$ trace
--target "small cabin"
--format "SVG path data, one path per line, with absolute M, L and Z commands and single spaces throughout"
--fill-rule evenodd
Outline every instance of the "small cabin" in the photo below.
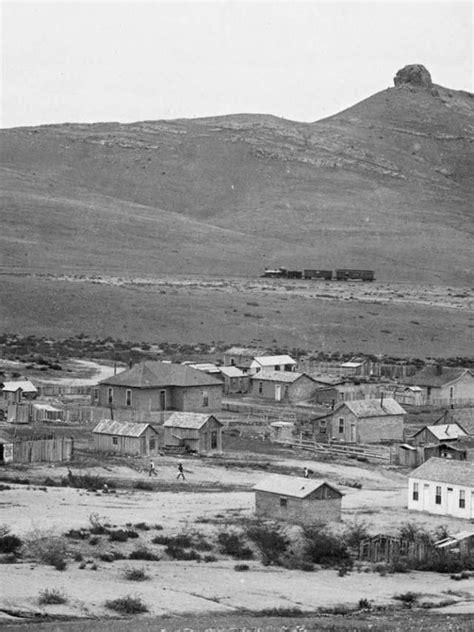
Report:
M 128 423 L 111 420 L 101 420 L 92 431 L 94 440 L 94 449 L 98 451 L 107 452 L 112 452 L 130 455 L 148 455 L 157 454 L 159 448 L 158 433 L 150 423 Z
M 214 452 L 222 452 L 222 435 L 223 423 L 214 416 L 201 413 L 195 413 L 175 412 L 170 415 L 163 425 L 164 431 L 164 448 L 184 448 L 188 451 L 200 454 Z
M 287 522 L 309 526 L 320 522 L 341 521 L 341 506 L 343 494 L 337 488 L 323 480 L 305 478 L 280 475 L 272 475 L 254 486 L 256 509 L 256 515 L 261 518 L 279 520 Z

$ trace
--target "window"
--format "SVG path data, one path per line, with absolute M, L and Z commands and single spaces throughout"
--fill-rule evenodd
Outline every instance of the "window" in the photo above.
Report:
M 235 362 L 234 358 L 231 358 L 230 363 L 231 361 L 231 366 L 235 366 Z
M 418 501 L 419 499 L 419 484 L 416 482 L 414 482 L 413 485 L 413 493 L 412 495 L 413 501 Z
M 319 421 L 319 430 L 321 434 L 326 434 L 327 430 L 327 420 L 324 419 Z
M 290 387 L 286 386 L 284 388 L 284 396 L 283 394 L 284 399 L 289 399 L 289 388 Z
M 113 389 L 114 388 L 110 387 L 108 389 L 108 404 L 112 404 L 113 402 Z
M 280 507 L 287 508 L 287 498 L 284 497 L 280 497 Z
M 99 389 L 97 388 L 95 388 L 93 392 L 93 396 L 95 400 L 98 400 L 99 398 Z
M 149 449 L 150 451 L 154 451 L 156 448 L 156 440 L 155 438 L 151 438 L 149 441 Z
M 209 398 L 208 393 L 207 391 L 203 391 L 202 394 L 202 406 L 204 407 L 208 407 L 209 405 Z
M 465 490 L 460 490 L 459 493 L 459 508 L 465 508 L 465 497 L 466 493 Z
M 217 431 L 212 431 L 211 434 L 211 449 L 217 449 L 218 445 L 218 435 Z
M 339 418 L 339 433 L 342 434 L 344 433 L 344 420 L 343 418 Z
M 441 505 L 441 498 L 442 500 L 441 492 L 441 488 L 440 486 L 436 486 L 435 499 L 435 504 L 440 505 Z
M 258 393 L 261 394 L 263 393 L 263 382 L 259 382 L 258 385 Z
M 118 438 L 114 436 L 113 438 L 112 436 L 112 444 L 114 445 L 118 445 Z
M 126 406 L 131 406 L 132 402 L 132 391 L 129 389 L 127 389 L 126 392 Z
M 276 371 L 280 371 L 281 368 L 280 365 L 275 365 L 274 370 Z

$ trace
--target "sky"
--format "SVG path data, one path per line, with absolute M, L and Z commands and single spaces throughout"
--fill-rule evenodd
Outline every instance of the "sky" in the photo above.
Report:
M 222 0 L 218 2 L 75 2 L 1 2 L 1 128 L 65 122 L 131 121 L 205 116 L 245 112 L 272 114 L 299 121 L 313 121 L 335 113 L 391 85 L 397 70 L 408 64 L 421 63 L 430 71 L 434 82 L 454 89 L 473 90 L 473 5 L 469 2 L 305 2 L 296 0 L 284 2 Z

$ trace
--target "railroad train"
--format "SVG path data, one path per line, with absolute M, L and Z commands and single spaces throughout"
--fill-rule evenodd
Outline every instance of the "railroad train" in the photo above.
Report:
M 261 277 L 270 278 L 301 279 L 332 281 L 340 281 L 359 280 L 365 282 L 370 282 L 375 280 L 374 270 L 347 269 L 325 270 L 316 269 L 294 270 L 289 270 L 283 267 L 274 269 L 266 269 Z

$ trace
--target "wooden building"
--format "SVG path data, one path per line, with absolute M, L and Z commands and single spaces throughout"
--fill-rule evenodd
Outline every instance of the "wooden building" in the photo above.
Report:
M 264 355 L 264 350 L 258 348 L 240 347 L 235 346 L 230 348 L 223 353 L 223 362 L 224 366 L 235 366 L 247 372 L 250 368 L 251 363 L 255 357 Z
M 111 420 L 102 420 L 93 428 L 94 449 L 98 451 L 107 452 L 112 452 L 130 455 L 153 455 L 158 453 L 159 448 L 158 433 L 151 424 L 145 423 L 128 423 Z
M 408 485 L 408 509 L 446 516 L 450 516 L 474 520 L 474 462 L 451 460 L 433 457 L 410 473 Z
M 201 412 L 221 410 L 222 398 L 222 383 L 221 379 L 185 365 L 164 362 L 148 361 L 136 365 L 131 368 L 116 375 L 103 380 L 93 389 L 92 400 L 93 405 L 103 407 L 147 411 L 186 411 Z
M 333 486 L 325 481 L 305 478 L 280 475 L 275 474 L 268 477 L 254 486 L 256 507 L 256 515 L 262 518 L 279 520 L 308 526 L 320 522 L 337 521 L 341 520 L 341 505 L 343 494 Z
M 382 399 L 361 400 L 342 402 L 329 413 L 318 417 L 312 421 L 313 431 L 313 438 L 318 442 L 336 441 L 354 443 L 371 443 L 403 441 L 405 410 L 392 398 L 380 398 Z
M 474 403 L 474 371 L 470 369 L 451 367 L 445 367 L 438 364 L 426 366 L 422 370 L 411 377 L 403 380 L 403 384 L 417 386 L 422 389 L 422 393 L 421 401 L 423 405 L 445 405 L 447 406 Z
M 287 372 L 296 370 L 297 362 L 288 355 L 273 355 L 271 356 L 255 356 L 250 365 L 250 372 L 254 374 L 263 371 L 278 371 Z
M 443 458 L 451 460 L 467 460 L 467 450 L 456 446 L 451 443 L 438 443 L 440 444 L 422 445 L 398 444 L 398 464 L 407 467 L 417 467 L 426 461 L 433 457 Z
M 288 371 L 268 371 L 264 370 L 250 377 L 250 388 L 249 392 L 252 397 L 269 400 L 277 402 L 293 402 L 304 401 L 312 399 L 320 387 L 309 375 Z
M 218 368 L 224 384 L 223 390 L 224 394 L 237 394 L 246 393 L 249 389 L 249 378 L 248 374 L 236 366 L 222 366 Z
M 223 423 L 217 419 L 214 415 L 210 415 L 199 413 L 176 412 L 171 414 L 163 424 L 164 432 L 164 447 L 179 447 L 200 454 L 215 452 L 222 452 L 222 435 Z
M 18 404 L 30 400 L 34 400 L 38 395 L 38 390 L 30 380 L 26 379 L 21 380 L 7 381 L 0 384 L 0 390 L 2 394 L 2 399 L 8 404 Z
M 419 445 L 436 444 L 442 442 L 454 442 L 461 438 L 467 437 L 467 433 L 456 423 L 450 423 L 452 424 L 428 425 L 423 427 L 413 435 L 413 445 Z

